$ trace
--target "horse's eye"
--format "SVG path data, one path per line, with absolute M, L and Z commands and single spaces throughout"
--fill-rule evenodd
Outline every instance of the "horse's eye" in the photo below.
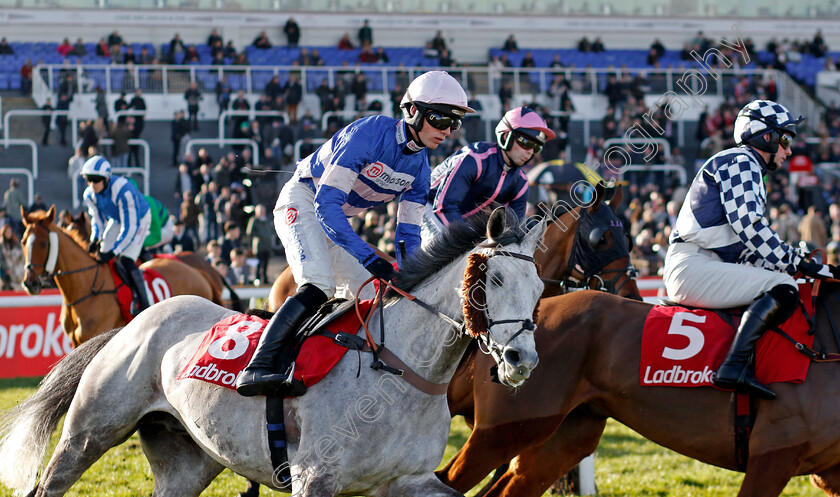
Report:
M 48 247 L 48 243 L 46 241 L 43 241 L 39 242 L 39 247 L 43 248 L 47 248 Z
M 503 284 L 503 276 L 500 274 L 496 273 L 496 274 L 489 275 L 490 280 L 492 284 L 500 288 Z
M 596 246 L 596 250 L 600 250 L 599 251 L 608 249 L 611 246 L 612 236 L 610 232 L 606 232 L 598 241 Z

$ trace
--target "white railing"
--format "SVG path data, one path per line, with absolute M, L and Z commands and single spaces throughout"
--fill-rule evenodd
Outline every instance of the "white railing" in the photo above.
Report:
M 213 145 L 222 148 L 226 145 L 245 145 L 250 147 L 252 151 L 252 165 L 255 166 L 259 165 L 260 157 L 258 143 L 252 139 L 216 138 L 195 138 L 187 141 L 185 145 L 185 153 L 192 153 L 192 150 L 195 145 Z
M 229 116 L 247 116 L 249 120 L 253 120 L 255 116 L 261 116 L 282 117 L 286 124 L 290 123 L 288 114 L 283 111 L 275 111 L 239 110 L 225 110 L 220 115 L 218 121 L 218 133 L 219 139 L 225 140 L 225 127 L 226 121 Z
M 309 138 L 305 139 L 300 139 L 295 142 L 293 156 L 293 163 L 297 163 L 301 158 L 301 147 L 305 144 L 312 144 L 319 145 L 324 143 L 328 140 L 324 138 Z
M 12 167 L 2 167 L 0 170 L 0 174 L 5 175 L 22 175 L 26 177 L 27 181 L 27 192 L 30 205 L 33 201 L 34 195 L 34 176 L 32 172 L 28 169 L 24 168 Z
M 139 116 L 143 117 L 146 116 L 147 112 L 146 110 L 140 110 L 127 109 L 121 110 L 116 112 L 108 118 L 110 121 L 115 122 L 121 117 L 126 116 Z

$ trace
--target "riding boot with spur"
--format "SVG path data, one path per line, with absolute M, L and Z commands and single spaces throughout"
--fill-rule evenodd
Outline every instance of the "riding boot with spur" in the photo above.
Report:
M 303 285 L 294 296 L 287 299 L 270 320 L 260 339 L 255 353 L 247 367 L 240 374 L 236 383 L 237 392 L 241 395 L 248 397 L 260 395 L 299 396 L 306 392 L 306 387 L 291 377 L 290 364 L 276 364 L 283 350 L 305 320 L 312 316 L 322 304 L 328 300 L 323 291 L 312 285 Z
M 772 400 L 776 398 L 776 394 L 758 381 L 751 370 L 749 362 L 756 343 L 766 330 L 784 322 L 793 312 L 798 302 L 798 291 L 790 285 L 779 285 L 763 295 L 753 302 L 743 315 L 733 342 L 725 359 L 715 374 L 714 383 L 718 387 L 746 392 L 763 399 Z
M 150 306 L 144 278 L 140 270 L 132 259 L 127 257 L 120 257 L 119 263 L 123 268 L 128 276 L 127 282 L 134 293 L 135 300 L 137 304 L 136 309 L 132 309 L 133 316 L 138 314 Z

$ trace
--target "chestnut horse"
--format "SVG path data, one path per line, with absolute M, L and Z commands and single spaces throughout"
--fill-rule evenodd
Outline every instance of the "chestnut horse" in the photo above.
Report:
M 63 298 L 62 322 L 75 347 L 97 334 L 126 325 L 116 299 L 116 286 L 110 269 L 107 264 L 97 262 L 85 249 L 87 241 L 54 224 L 55 210 L 54 205 L 46 212 L 22 213 L 22 219 L 26 229 L 22 238 L 22 243 L 26 268 L 23 285 L 28 293 L 34 295 L 40 293 L 43 278 L 54 278 Z M 160 257 L 141 265 L 141 269 L 149 268 L 158 272 L 167 282 L 173 295 L 196 295 L 212 300 L 220 295 L 199 271 L 177 260 Z
M 206 258 L 197 253 L 190 251 L 182 251 L 173 254 L 178 260 L 200 272 L 210 285 L 212 289 L 213 296 L 210 300 L 223 306 L 222 293 L 225 287 L 229 290 L 230 297 L 230 308 L 239 312 L 245 311 L 240 299 L 236 292 Z M 76 217 L 66 212 L 61 221 L 62 226 L 77 240 L 90 240 L 90 222 L 86 214 L 83 210 Z M 72 321 L 66 322 L 62 320 L 66 331 L 75 329 L 76 324 Z M 67 315 L 72 319 L 72 315 L 66 310 L 66 306 L 62 306 L 62 316 Z
M 543 364 L 516 393 L 489 381 L 490 365 L 480 353 L 469 364 L 474 376 L 475 429 L 457 456 L 438 474 L 443 482 L 464 493 L 499 465 L 511 460 L 508 471 L 479 493 L 484 497 L 539 497 L 553 481 L 595 450 L 608 418 L 614 418 L 654 442 L 699 461 L 737 471 L 733 437 L 732 393 L 710 388 L 641 387 L 639 377 L 642 328 L 651 306 L 600 292 L 581 292 L 541 300 L 541 318 L 535 337 Z M 749 455 L 739 497 L 777 497 L 793 476 L 812 474 L 811 482 L 832 496 L 840 496 L 840 400 L 829 393 L 838 378 L 837 364 L 812 363 L 804 384 L 777 383 L 772 386 L 779 398 L 774 401 L 757 400 L 755 423 L 749 440 Z M 827 344 L 833 324 L 840 322 L 840 285 L 824 282 L 818 302 L 815 324 L 818 343 Z M 537 402 L 522 402 L 524 398 L 541 400 Z

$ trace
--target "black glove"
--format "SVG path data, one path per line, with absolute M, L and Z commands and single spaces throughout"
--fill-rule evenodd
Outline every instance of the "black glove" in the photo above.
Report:
M 840 279 L 840 268 L 833 265 L 820 264 L 810 259 L 803 259 L 797 267 L 798 270 L 807 276 L 820 279 L 825 278 Z
M 373 275 L 385 281 L 390 281 L 399 274 L 390 263 L 380 257 L 376 256 L 364 267 Z
M 100 242 L 99 240 L 95 240 L 91 242 L 90 242 L 87 248 L 87 252 L 92 255 L 96 254 L 100 249 Z
M 96 257 L 98 262 L 102 263 L 106 263 L 113 259 L 114 257 L 114 253 L 112 252 L 99 252 Z

